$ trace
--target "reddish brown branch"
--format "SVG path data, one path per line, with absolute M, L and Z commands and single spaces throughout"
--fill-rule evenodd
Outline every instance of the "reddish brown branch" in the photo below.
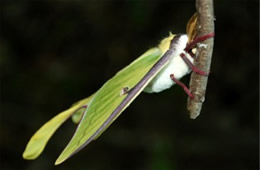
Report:
M 207 86 L 208 76 L 206 76 L 200 75 L 196 73 L 192 73 L 190 83 L 190 89 L 192 94 L 194 95 L 194 99 L 188 99 L 188 102 L 187 107 L 190 113 L 190 118 L 194 119 L 200 114 L 203 103 L 205 99 L 206 88 Z M 196 0 L 196 5 L 198 17 L 198 21 L 197 28 L 198 36 L 206 35 L 206 34 L 214 32 L 214 25 L 213 4 L 213 0 Z M 213 38 L 209 38 L 211 39 L 204 40 L 203 45 L 198 46 L 197 49 L 196 57 L 194 65 L 199 69 L 209 73 L 210 69 L 211 62 L 214 43 L 213 42 Z

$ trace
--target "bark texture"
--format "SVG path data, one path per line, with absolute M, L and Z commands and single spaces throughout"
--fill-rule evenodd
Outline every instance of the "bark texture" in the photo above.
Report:
M 208 76 L 204 76 L 196 74 L 197 73 L 192 73 L 190 83 L 190 89 L 195 98 L 193 99 L 188 98 L 188 100 L 187 107 L 190 113 L 190 118 L 195 119 L 200 114 L 202 107 L 203 103 L 205 100 L 206 89 L 208 80 Z M 198 36 L 204 35 L 209 33 L 214 32 L 214 23 L 213 0 L 196 0 L 196 6 L 198 17 L 198 21 L 197 28 Z M 204 71 L 209 73 L 210 72 L 210 68 L 214 43 L 214 39 L 210 38 L 201 43 L 197 48 L 196 58 L 194 63 L 196 67 Z

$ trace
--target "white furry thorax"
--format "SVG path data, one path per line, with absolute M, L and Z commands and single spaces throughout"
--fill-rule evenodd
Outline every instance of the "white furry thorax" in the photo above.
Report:
M 191 72 L 190 68 L 187 65 L 183 60 L 179 54 L 184 53 L 189 60 L 193 63 L 193 58 L 187 53 L 184 50 L 188 42 L 188 36 L 186 35 L 182 35 L 179 39 L 178 44 L 176 44 L 176 51 L 173 55 L 172 60 L 156 75 L 143 91 L 149 93 L 160 92 L 173 86 L 175 83 L 170 77 L 171 74 L 174 74 L 175 78 L 180 79 Z

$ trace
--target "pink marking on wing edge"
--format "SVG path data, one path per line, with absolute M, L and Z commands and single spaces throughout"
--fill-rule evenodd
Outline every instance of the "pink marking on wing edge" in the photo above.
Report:
M 171 74 L 170 77 L 175 83 L 184 89 L 184 90 L 191 99 L 194 99 L 194 97 L 191 92 L 187 87 L 187 86 L 177 79 L 175 78 L 174 74 Z

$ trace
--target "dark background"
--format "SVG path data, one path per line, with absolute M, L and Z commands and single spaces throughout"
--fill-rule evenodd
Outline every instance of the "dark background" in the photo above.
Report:
M 171 89 L 158 94 L 141 94 L 130 106 L 97 141 L 93 142 L 66 162 L 58 166 L 53 165 L 58 156 L 69 141 L 76 126 L 70 121 L 66 122 L 52 138 L 41 156 L 34 161 L 27 161 L 22 159 L 22 153 L 29 139 L 38 128 L 55 115 L 69 107 L 72 103 L 88 96 L 97 90 L 103 83 L 149 48 L 157 45 L 161 39 L 167 36 L 169 31 L 176 33 L 185 33 L 186 24 L 189 18 L 195 11 L 195 4 L 193 0 L 128 0 L 114 1 L 110 0 L 68 1 L 49 0 L 43 1 L 22 0 L 18 1 L 0 1 L 0 85 L 1 95 L 0 150 L 1 154 L 0 169 L 24 169 L 33 170 L 60 169 L 64 170 L 71 169 L 153 169 L 157 170 L 180 169 L 218 169 L 239 170 L 258 169 L 259 133 L 258 129 L 259 117 L 259 40 L 259 5 L 257 0 L 215 0 L 216 31 L 215 44 L 211 71 L 205 103 L 201 115 L 195 120 L 190 120 L 186 108 L 187 96 L 180 87 L 175 86 Z M 187 84 L 189 80 L 188 76 L 182 80 Z

